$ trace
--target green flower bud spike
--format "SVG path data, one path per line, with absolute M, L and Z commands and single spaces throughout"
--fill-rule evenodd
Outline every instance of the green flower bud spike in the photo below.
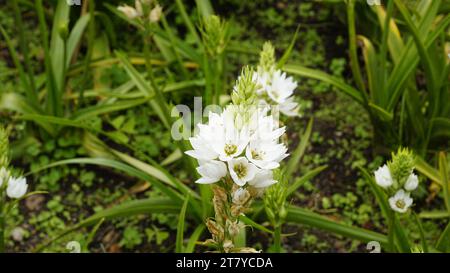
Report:
M 242 70 L 240 76 L 237 81 L 234 89 L 231 95 L 233 104 L 237 106 L 253 106 L 256 102 L 256 85 L 252 79 L 254 71 L 249 66 L 245 66 Z
M 398 183 L 398 186 L 402 186 L 408 178 L 411 173 L 413 172 L 415 164 L 415 158 L 412 152 L 407 148 L 399 148 L 397 152 L 392 154 L 392 160 L 387 163 L 393 179 L 394 183 Z
M 271 42 L 268 41 L 264 43 L 263 48 L 260 54 L 259 68 L 263 70 L 263 71 L 270 72 L 275 66 L 276 61 L 275 60 L 275 50 Z
M 209 15 L 211 16 L 205 17 L 200 27 L 200 31 L 202 35 L 203 42 L 209 55 L 214 56 L 222 54 L 226 47 L 229 41 L 229 33 L 228 29 L 229 27 L 227 22 L 223 20 L 219 17 L 215 15 Z

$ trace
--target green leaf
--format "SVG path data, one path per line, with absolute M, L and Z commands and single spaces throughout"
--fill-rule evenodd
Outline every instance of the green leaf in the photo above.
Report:
M 121 217 L 127 217 L 135 215 L 156 213 L 173 214 L 179 213 L 180 205 L 175 203 L 171 200 L 166 198 L 151 198 L 153 199 L 136 200 L 130 201 L 101 211 L 93 215 L 73 226 L 68 228 L 62 232 L 46 241 L 35 249 L 35 252 L 40 252 L 50 245 L 52 243 L 66 235 L 81 228 L 95 224 L 102 219 L 106 219 L 108 220 Z
M 433 181 L 443 186 L 443 182 L 440 174 L 438 170 L 437 170 L 431 166 L 424 160 L 420 156 L 416 156 L 415 163 L 415 168 L 421 173 Z
M 298 36 L 299 28 L 300 30 L 300 25 L 299 25 L 296 30 L 292 39 L 288 47 L 282 56 L 279 60 L 277 66 L 277 68 L 282 69 L 285 64 L 288 60 L 290 56 L 296 41 Z
M 175 202 L 181 205 L 183 201 L 182 195 L 174 190 L 170 187 L 166 186 L 148 174 L 142 171 L 131 166 L 118 161 L 106 158 L 75 158 L 73 159 L 63 160 L 51 163 L 27 173 L 26 175 L 37 173 L 46 169 L 63 165 L 74 164 L 87 164 L 103 166 L 111 168 L 125 172 L 134 177 L 147 181 L 151 183 L 163 193 L 165 194 Z
M 156 165 L 156 163 L 153 164 L 153 166 L 128 155 L 115 150 L 111 149 L 112 154 L 113 154 L 125 162 L 144 172 L 153 177 L 171 186 L 177 187 L 184 195 L 188 195 L 193 196 L 196 198 L 200 198 L 196 192 L 195 192 L 180 181 L 171 175 L 161 167 Z
M 305 131 L 300 138 L 300 142 L 293 153 L 292 153 L 291 157 L 288 162 L 284 171 L 286 177 L 291 177 L 298 166 L 299 163 L 304 153 L 309 142 L 309 140 L 312 130 L 313 123 L 313 119 L 312 117 L 309 121 Z
M 450 248 L 450 243 L 449 245 L 450 239 L 450 220 L 449 222 L 444 230 L 441 234 L 438 240 L 435 248 L 443 252 L 447 252 Z
M 435 118 L 431 119 L 431 138 L 450 138 L 450 120 L 449 118 L 439 117 L 440 118 Z
M 297 223 L 306 225 L 312 227 L 319 228 L 319 229 L 342 235 L 346 237 L 359 240 L 365 242 L 374 241 L 378 241 L 382 245 L 387 245 L 388 241 L 386 236 L 382 234 L 368 230 L 343 224 L 329 219 L 320 215 L 304 209 L 293 206 L 288 207 L 288 214 L 285 220 L 290 223 Z
M 84 15 L 78 19 L 73 28 L 67 41 L 66 62 L 66 68 L 68 68 L 76 48 L 78 44 L 79 44 L 85 29 L 90 19 L 90 14 L 86 14 Z
M 214 11 L 212 6 L 210 0 L 195 0 L 197 7 L 201 15 L 201 16 L 206 17 L 214 14 Z
M 183 253 L 184 251 L 183 247 L 183 243 L 185 224 L 185 220 L 187 207 L 189 203 L 190 195 L 187 195 L 184 202 L 179 215 L 178 220 L 177 230 L 176 243 L 176 253 Z
M 381 120 L 388 122 L 392 120 L 393 118 L 393 113 L 389 112 L 381 107 L 371 102 L 369 102 L 369 106 L 377 115 Z
M 262 225 L 257 223 L 248 217 L 244 215 L 241 215 L 238 219 L 247 225 L 248 225 L 259 230 L 267 233 L 271 234 L 275 233 L 273 231 L 267 228 Z
M 195 248 L 196 243 L 198 242 L 205 229 L 205 225 L 201 224 L 199 225 L 198 225 L 190 237 L 187 245 L 184 252 L 187 253 L 193 253 Z
M 4 93 L 0 98 L 0 109 L 6 109 L 18 112 L 19 113 L 27 115 L 37 115 L 42 114 L 42 110 L 34 106 L 26 99 L 20 95 L 16 93 Z M 56 129 L 50 124 L 44 121 L 40 121 L 36 120 L 35 123 L 37 124 L 50 134 L 55 136 Z
M 439 155 L 439 165 L 440 175 L 442 180 L 443 190 L 444 199 L 447 210 L 450 214 L 450 182 L 448 176 L 447 161 L 446 156 L 444 152 L 440 152 Z
M 317 175 L 328 167 L 328 166 L 324 165 L 326 166 L 320 166 L 308 172 L 300 178 L 295 181 L 296 182 L 292 184 L 288 187 L 287 192 L 287 196 L 289 196 L 295 192 L 299 187 Z
M 289 73 L 314 79 L 322 81 L 332 85 L 352 98 L 357 102 L 363 105 L 364 101 L 362 96 L 360 92 L 344 82 L 340 79 L 336 77 L 330 75 L 324 72 L 304 67 L 300 65 L 292 64 L 286 64 L 283 68 L 283 70 Z
M 73 113 L 71 119 L 79 121 L 84 120 L 92 117 L 96 117 L 100 115 L 119 111 L 137 106 L 145 103 L 149 101 L 148 97 L 132 100 L 123 100 L 108 104 L 99 104 L 83 108 Z
M 58 0 L 55 13 L 53 17 L 52 31 L 51 35 L 50 50 L 52 65 L 52 69 L 54 76 L 57 90 L 62 90 L 64 73 L 66 66 L 64 62 L 65 57 L 65 47 L 64 42 L 60 35 L 60 28 L 62 24 L 67 24 L 67 28 L 69 25 L 69 21 L 70 7 L 65 0 Z

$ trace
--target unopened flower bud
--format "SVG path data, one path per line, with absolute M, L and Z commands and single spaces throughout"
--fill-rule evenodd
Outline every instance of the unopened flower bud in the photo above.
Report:
M 416 175 L 413 173 L 412 173 L 405 182 L 404 187 L 407 191 L 411 191 L 415 190 L 418 186 L 419 182 L 417 175 Z
M 138 11 L 134 8 L 127 5 L 123 5 L 125 6 L 119 6 L 117 9 L 123 13 L 128 19 L 134 19 L 138 17 L 139 17 L 139 15 Z
M 68 23 L 67 22 L 63 22 L 59 25 L 58 30 L 59 34 L 62 40 L 66 41 L 69 35 Z
M 162 7 L 158 4 L 150 11 L 149 16 L 149 21 L 153 23 L 158 22 L 160 20 L 162 13 Z

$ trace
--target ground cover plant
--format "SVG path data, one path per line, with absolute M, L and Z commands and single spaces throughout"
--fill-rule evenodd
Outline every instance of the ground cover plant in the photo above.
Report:
M 339 1 L 243 1 L 173 0 L 55 1 L 0 0 L 0 209 L 0 252 L 219 252 L 223 253 L 296 252 L 450 252 L 450 188 L 448 155 L 450 138 L 449 77 L 449 3 L 441 0 Z

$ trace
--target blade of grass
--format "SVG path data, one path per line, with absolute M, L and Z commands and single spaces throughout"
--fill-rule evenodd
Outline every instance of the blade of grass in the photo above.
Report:
M 352 98 L 357 102 L 364 106 L 364 100 L 360 92 L 351 86 L 347 84 L 340 79 L 318 70 L 307 68 L 300 65 L 290 64 L 286 64 L 283 68 L 283 70 L 289 73 L 314 79 L 322 81 L 328 83 L 332 85 Z
M 189 203 L 190 195 L 187 195 L 184 202 L 179 215 L 178 220 L 177 230 L 176 243 L 176 247 L 175 252 L 178 253 L 182 253 L 185 251 L 183 245 L 184 238 L 185 220 L 186 215 L 187 207 Z

